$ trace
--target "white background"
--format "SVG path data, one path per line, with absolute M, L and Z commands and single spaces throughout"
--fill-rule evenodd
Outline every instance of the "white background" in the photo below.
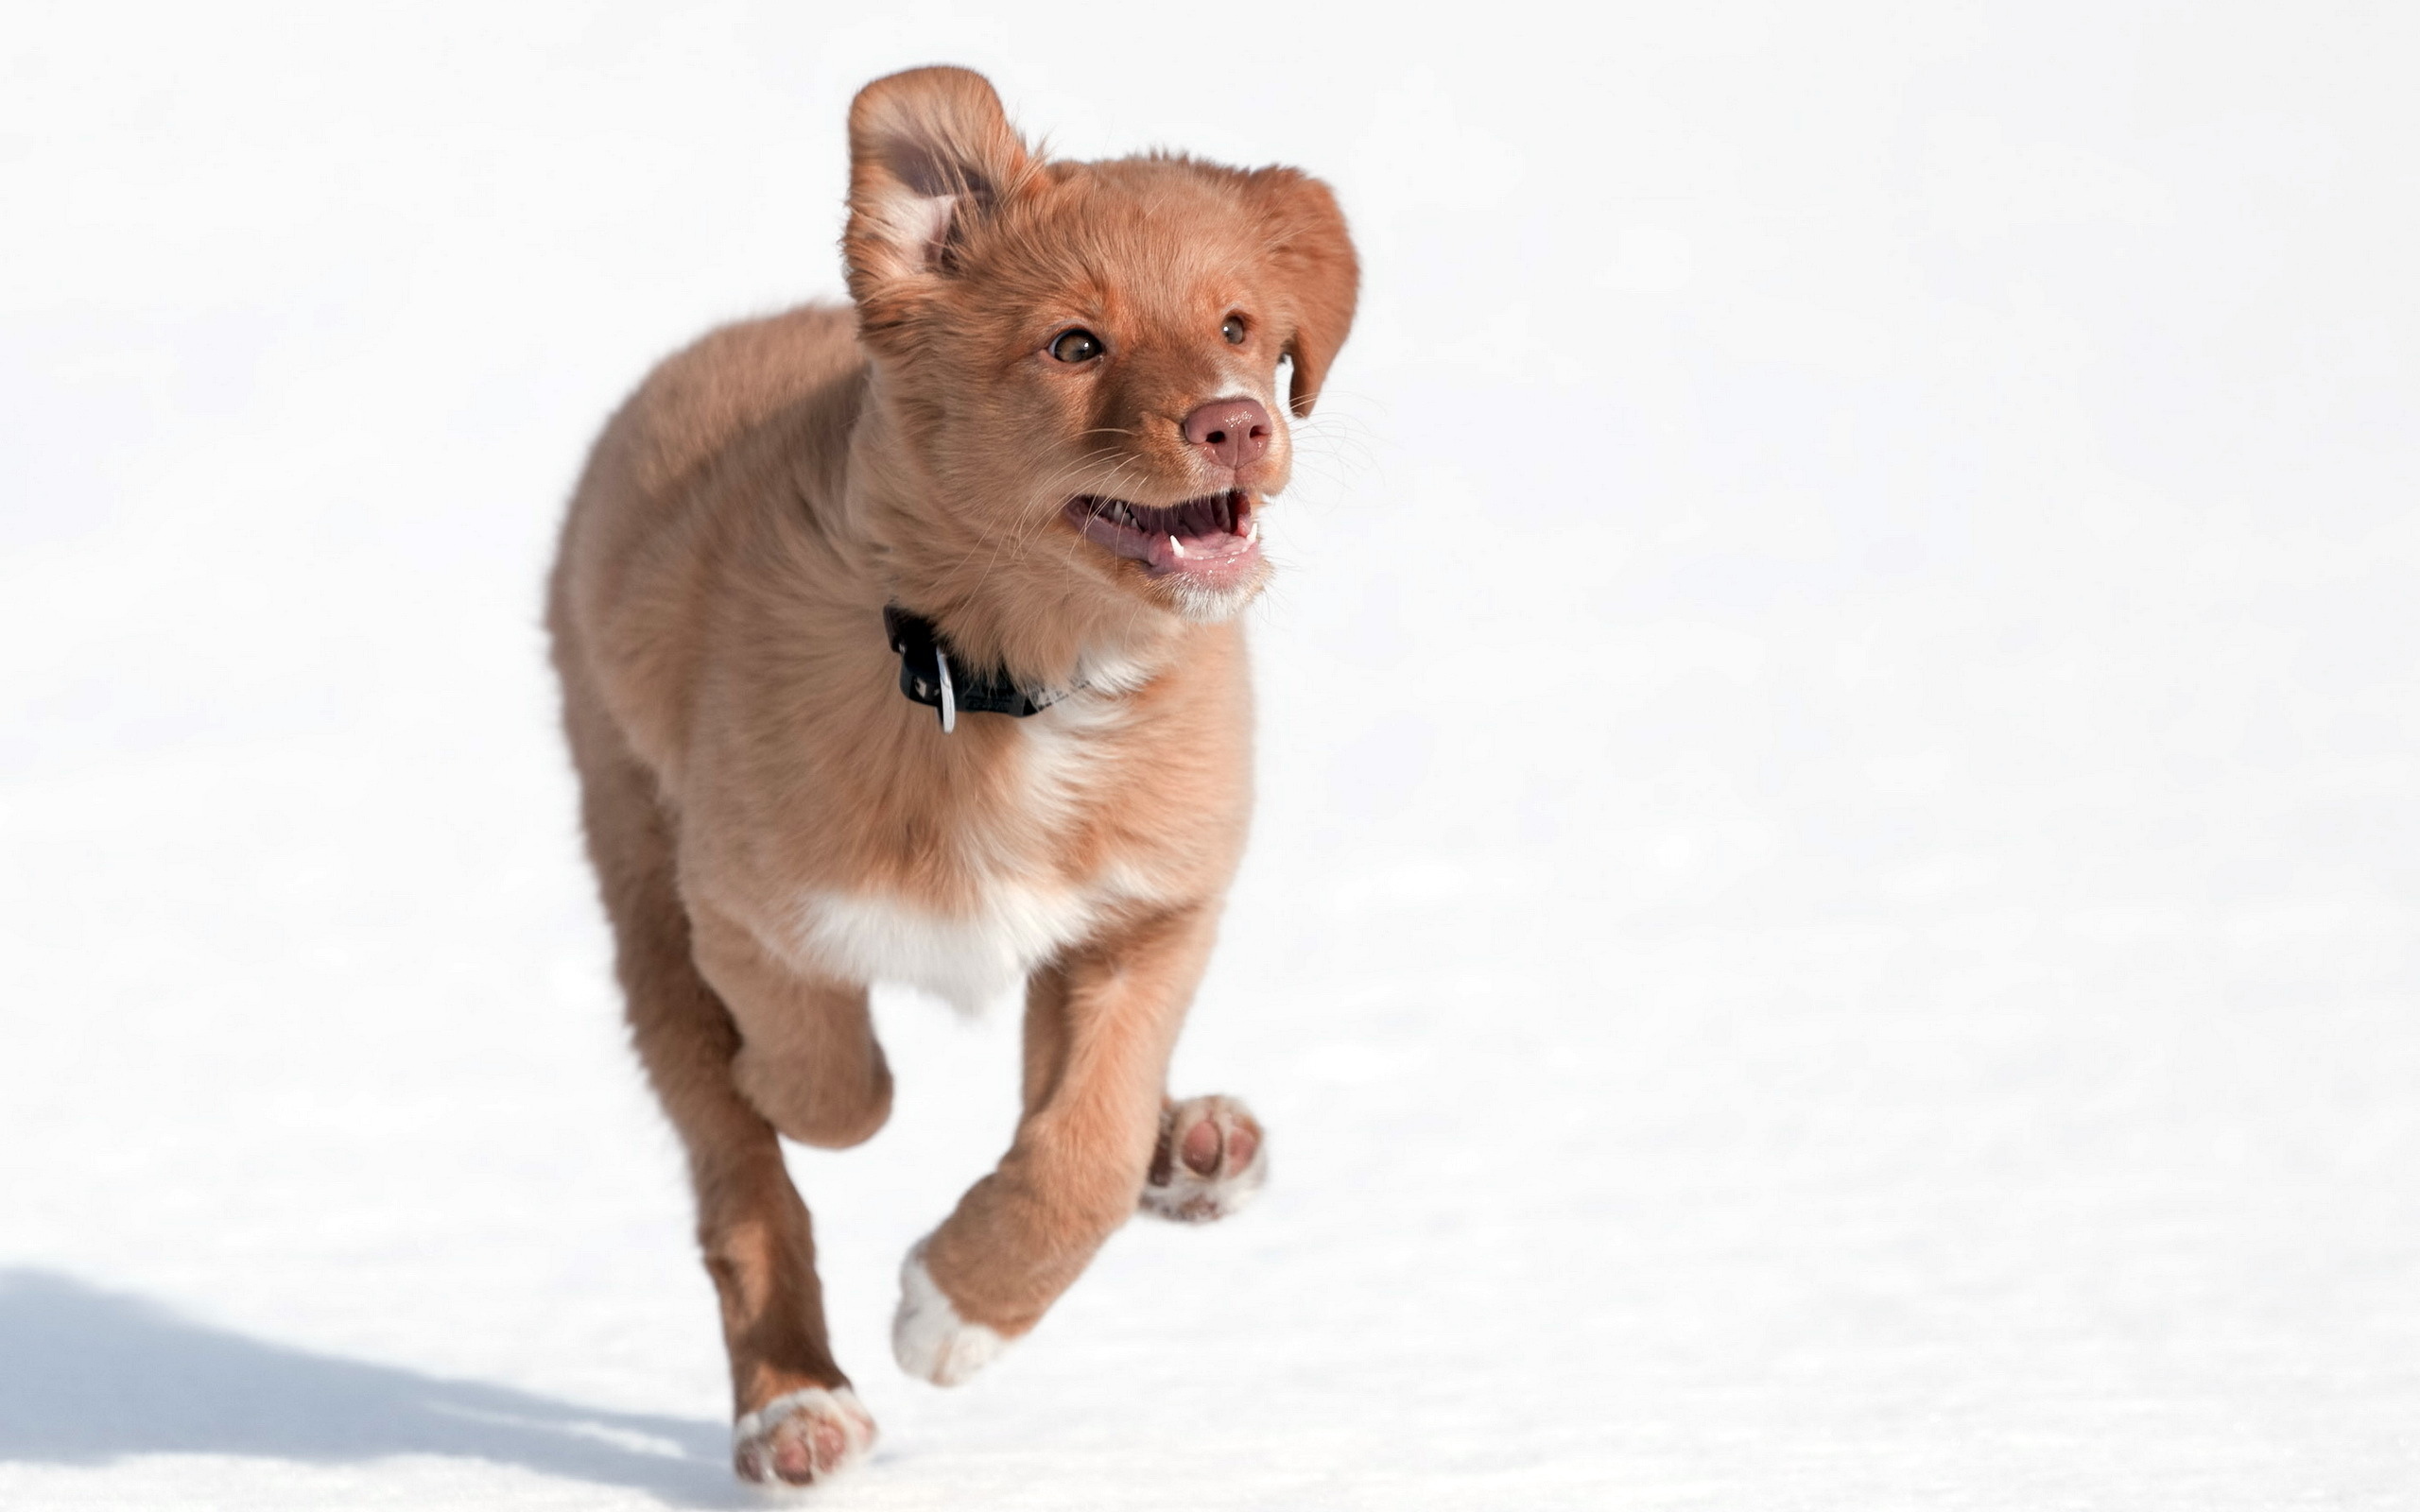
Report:
M 0 1506 L 728 1506 L 720 1349 L 672 1145 L 624 1050 L 542 660 L 537 590 L 556 516 L 593 428 L 652 359 L 712 322 L 836 291 L 846 100 L 869 77 L 933 60 L 987 69 L 1023 124 L 1072 156 L 1175 146 L 1228 162 L 1302 163 L 1338 186 L 1367 259 L 1363 313 L 1271 529 L 1286 576 L 1253 617 L 1263 696 L 1262 816 L 1177 1084 L 1247 1095 L 1270 1125 L 1276 1177 L 1260 1208 L 1219 1230 L 1131 1228 L 1030 1340 L 956 1393 L 900 1377 L 885 1338 L 898 1255 L 998 1153 L 1012 1111 L 1013 1011 L 971 1025 L 904 993 L 878 1005 L 903 1090 L 893 1125 L 864 1150 L 793 1161 L 820 1222 L 838 1347 L 886 1437 L 828 1507 L 2378 1508 L 2420 1503 L 2420 696 L 2416 11 L 2411 6 L 1017 7 L 922 3 L 873 8 L 18 7 L 0 48 Z

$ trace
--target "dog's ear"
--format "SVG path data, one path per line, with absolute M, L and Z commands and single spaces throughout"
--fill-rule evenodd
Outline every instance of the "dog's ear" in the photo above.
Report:
M 1268 223 L 1273 266 L 1288 289 L 1293 309 L 1293 328 L 1285 335 L 1283 350 L 1293 363 L 1288 406 L 1297 418 L 1310 414 L 1328 368 L 1349 332 L 1357 301 L 1358 261 L 1334 194 L 1322 182 L 1291 168 L 1265 168 L 1246 175 L 1247 184 Z
M 850 289 L 873 327 L 896 318 L 898 303 L 946 272 L 952 242 L 974 218 L 982 216 L 1020 187 L 1038 168 L 1032 156 L 1008 122 L 997 94 L 981 75 L 957 67 L 926 67 L 878 78 L 858 93 L 850 111 L 851 182 L 843 249 Z

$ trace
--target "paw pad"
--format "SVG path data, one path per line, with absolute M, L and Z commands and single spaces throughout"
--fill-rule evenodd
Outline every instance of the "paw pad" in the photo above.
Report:
M 1159 1137 L 1141 1198 L 1143 1211 L 1182 1222 L 1209 1222 L 1230 1215 L 1247 1204 L 1266 1179 L 1265 1135 L 1242 1103 L 1220 1095 L 1173 1102 L 1164 1108 Z
M 741 1479 L 759 1484 L 808 1485 L 823 1481 L 867 1455 L 876 1435 L 873 1418 L 847 1385 L 830 1388 L 813 1387 L 785 1394 L 739 1418 L 734 1428 L 734 1466 Z

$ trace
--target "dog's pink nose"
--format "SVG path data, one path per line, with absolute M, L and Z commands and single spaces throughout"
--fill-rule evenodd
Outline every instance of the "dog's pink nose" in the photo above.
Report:
M 1268 449 L 1272 426 L 1268 413 L 1261 404 L 1248 397 L 1214 401 L 1197 407 L 1185 419 L 1182 427 L 1187 441 L 1204 447 L 1221 467 L 1241 468 L 1262 456 Z

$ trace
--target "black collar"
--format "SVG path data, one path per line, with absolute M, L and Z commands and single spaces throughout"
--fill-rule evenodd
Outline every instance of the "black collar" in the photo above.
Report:
M 901 657 L 899 689 L 911 702 L 938 709 L 943 732 L 953 731 L 959 712 L 994 713 L 1020 718 L 1036 714 L 1083 687 L 1081 681 L 1065 688 L 1024 689 L 1014 682 L 1004 666 L 972 675 L 940 635 L 933 623 L 894 604 L 882 611 L 890 648 Z

